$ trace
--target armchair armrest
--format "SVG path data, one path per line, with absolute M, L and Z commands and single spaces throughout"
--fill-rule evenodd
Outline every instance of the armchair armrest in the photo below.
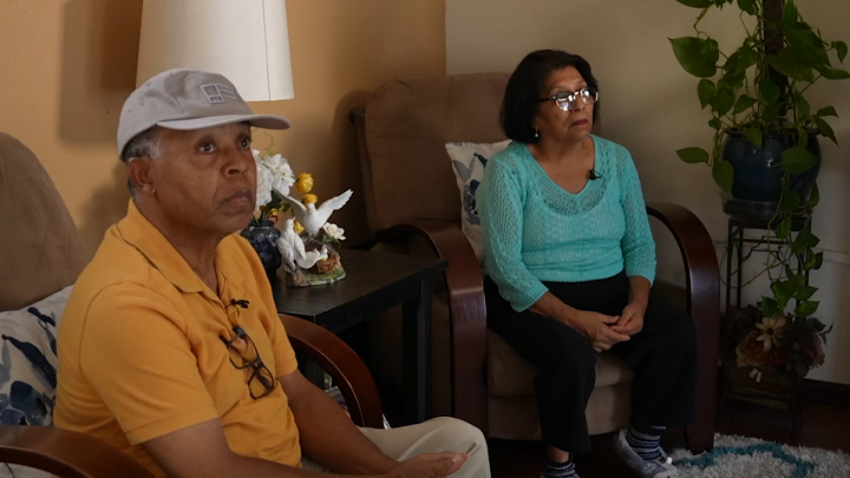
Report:
M 327 330 L 308 321 L 288 315 L 280 314 L 280 318 L 294 349 L 313 360 L 331 376 L 345 398 L 347 407 L 353 421 L 360 426 L 374 428 L 383 428 L 382 406 L 375 382 L 362 360 L 343 340 Z
M 699 378 L 696 421 L 694 426 L 687 429 L 688 447 L 695 453 L 712 449 L 716 412 L 717 368 L 719 349 L 720 319 L 720 273 L 713 241 L 702 223 L 692 212 L 681 206 L 668 203 L 657 203 L 647 205 L 648 214 L 660 220 L 673 235 L 679 247 L 685 265 L 687 289 L 687 308 L 697 327 L 699 349 Z
M 82 434 L 55 428 L 28 426 L 7 426 L 0 426 L 0 462 L 20 465 L 42 470 L 57 476 L 72 478 L 111 478 L 119 476 L 123 478 L 154 478 L 150 472 L 127 454 L 106 443 Z
M 448 291 L 451 326 L 451 371 L 453 416 L 464 420 L 482 430 L 486 435 L 488 431 L 488 399 L 486 383 L 486 365 L 487 343 L 486 308 L 483 287 L 483 276 L 474 250 L 457 224 L 437 221 L 417 221 L 396 225 L 378 234 L 377 242 L 403 241 L 411 237 L 420 237 L 428 242 L 437 256 L 448 260 L 448 267 L 444 273 Z

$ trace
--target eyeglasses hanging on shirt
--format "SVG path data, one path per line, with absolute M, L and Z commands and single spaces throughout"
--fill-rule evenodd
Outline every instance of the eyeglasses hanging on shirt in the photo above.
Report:
M 235 337 L 229 339 L 221 335 L 220 338 L 230 353 L 230 362 L 238 369 L 242 370 L 250 367 L 252 371 L 248 381 L 249 391 L 252 398 L 259 399 L 269 394 L 276 387 L 276 379 L 260 357 L 258 349 L 254 342 L 241 326 L 235 324 L 232 328 Z M 247 310 L 249 302 L 245 300 L 238 301 L 232 300 L 230 306 L 237 306 Z

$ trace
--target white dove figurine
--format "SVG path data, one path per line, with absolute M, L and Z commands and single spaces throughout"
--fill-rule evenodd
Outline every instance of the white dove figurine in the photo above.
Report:
M 334 211 L 342 208 L 348 201 L 353 193 L 350 189 L 343 193 L 327 200 L 317 207 L 313 203 L 309 203 L 305 206 L 299 201 L 289 196 L 282 196 L 283 200 L 292 206 L 294 212 L 296 217 L 303 226 L 308 234 L 313 235 L 317 234 L 320 230 L 327 222 L 329 218 Z
M 294 219 L 290 218 L 285 221 L 283 230 L 277 244 L 283 260 L 286 266 L 290 272 L 295 271 L 297 266 L 303 269 L 308 269 L 312 267 L 320 260 L 327 259 L 327 250 L 324 245 L 320 250 L 306 251 L 304 243 L 302 239 L 294 230 Z

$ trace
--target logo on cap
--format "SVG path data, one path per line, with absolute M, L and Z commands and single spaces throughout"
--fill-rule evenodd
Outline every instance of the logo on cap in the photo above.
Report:
M 224 103 L 229 99 L 233 100 L 237 100 L 237 96 L 232 88 L 223 84 L 216 83 L 212 84 L 201 85 L 201 89 L 208 102 L 211 104 Z

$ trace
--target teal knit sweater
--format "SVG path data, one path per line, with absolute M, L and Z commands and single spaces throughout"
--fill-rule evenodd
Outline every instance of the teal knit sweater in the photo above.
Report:
M 483 181 L 476 194 L 484 241 L 486 272 L 498 286 L 500 293 L 518 311 L 527 310 L 549 290 L 542 282 L 579 282 L 597 280 L 614 276 L 624 270 L 628 276 L 642 276 L 654 282 L 656 263 L 655 246 L 649 224 L 638 175 L 627 148 L 593 135 L 595 149 L 595 170 L 602 178 L 589 181 L 579 194 L 571 194 L 553 182 L 522 143 L 514 142 L 487 163 Z

